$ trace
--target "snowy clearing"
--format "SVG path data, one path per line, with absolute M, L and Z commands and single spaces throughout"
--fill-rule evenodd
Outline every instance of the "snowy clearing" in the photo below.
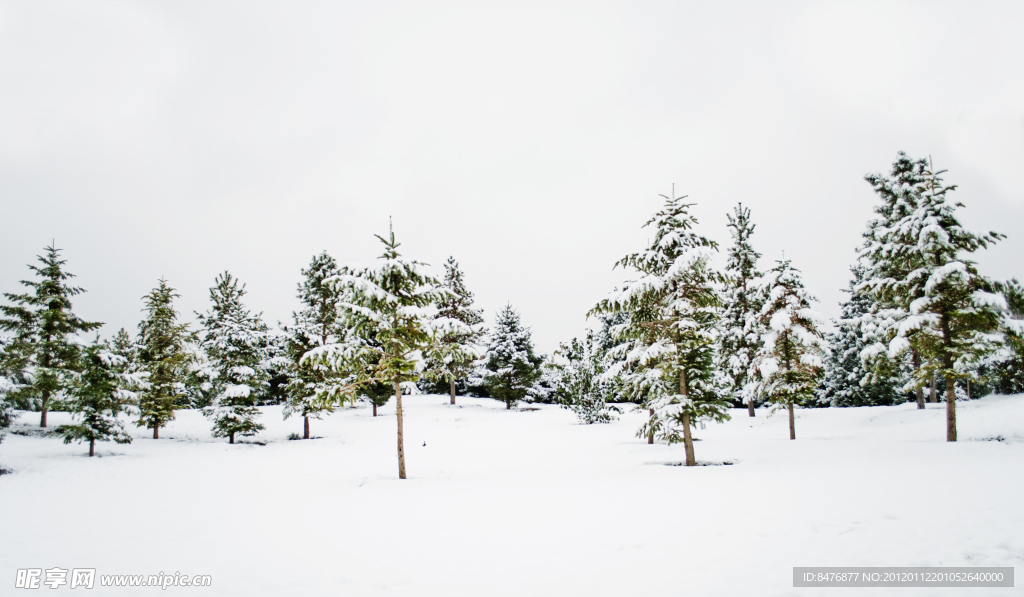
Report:
M 0 477 L 0 506 L 8 514 L 0 556 L 2 582 L 12 583 L 17 568 L 95 567 L 98 574 L 212 574 L 213 587 L 169 587 L 167 593 L 198 595 L 442 595 L 446 596 L 551 595 L 957 595 L 1022 595 L 1024 582 L 1011 589 L 792 589 L 793 566 L 1017 566 L 1024 564 L 1024 394 L 957 403 L 960 442 L 945 442 L 944 405 L 797 410 L 796 441 L 789 441 L 785 413 L 749 419 L 745 410 L 733 410 L 731 422 L 696 431 L 698 462 L 733 462 L 731 466 L 681 467 L 683 446 L 649 445 L 634 436 L 643 416 L 629 411 L 611 425 L 579 426 L 570 412 L 545 404 L 509 411 L 498 401 L 459 397 L 460 406 L 448 406 L 448 396 L 409 396 L 404 399 L 408 481 L 398 481 L 393 403 L 374 419 L 368 406 L 343 410 L 311 425 L 315 440 L 288 441 L 288 434 L 301 433 L 302 418 L 281 421 L 281 407 L 261 407 L 266 430 L 240 446 L 211 438 L 209 423 L 196 411 L 181 411 L 156 441 L 137 428 L 133 445 L 97 444 L 97 458 L 87 458 L 88 446 L 36 435 L 39 413 L 22 413 L 0 447 L 0 465 L 15 472 Z M 159 595 L 157 588 L 99 588 L 95 595 Z M 51 428 L 69 421 L 67 413 L 51 413 Z

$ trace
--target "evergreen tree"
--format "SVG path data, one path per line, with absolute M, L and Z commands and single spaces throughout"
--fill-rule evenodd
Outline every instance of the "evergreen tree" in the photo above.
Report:
M 257 407 L 261 396 L 269 389 L 266 359 L 268 329 L 258 314 L 253 314 L 244 306 L 242 299 L 246 293 L 244 284 L 240 285 L 227 271 L 217 277 L 210 291 L 212 305 L 208 313 L 196 314 L 203 329 L 202 346 L 209 358 L 211 367 L 207 373 L 213 398 L 210 405 L 204 409 L 204 414 L 213 420 L 213 437 L 228 437 L 233 444 L 236 435 L 251 436 L 264 428 L 256 420 L 260 413 Z
M 342 297 L 337 287 L 326 282 L 344 273 L 331 256 L 323 252 L 313 258 L 308 268 L 302 270 L 303 281 L 298 285 L 298 297 L 302 305 L 301 311 L 293 313 L 294 324 L 285 330 L 287 340 L 285 351 L 289 361 L 290 382 L 287 387 L 287 401 L 284 410 L 284 418 L 294 415 L 303 416 L 304 438 L 310 439 L 310 418 L 320 419 L 324 412 L 333 412 L 333 404 L 321 398 L 340 386 L 344 387 L 344 378 L 327 365 L 305 357 L 315 348 L 336 344 L 347 333 L 339 304 Z
M 352 399 L 361 393 L 372 392 L 375 384 L 389 384 L 395 395 L 396 407 L 399 478 L 406 479 L 402 385 L 416 382 L 421 373 L 418 367 L 422 353 L 435 338 L 437 331 L 434 326 L 437 302 L 443 293 L 437 280 L 425 272 L 423 263 L 403 258 L 397 250 L 399 246 L 392 230 L 387 239 L 376 236 L 385 245 L 379 266 L 340 275 L 329 281 L 347 298 L 340 303 L 350 323 L 350 332 L 337 343 L 315 348 L 307 357 L 330 367 L 348 381 L 345 387 L 337 387 L 337 392 L 325 395 L 321 400 L 337 402 L 341 393 Z
M 119 372 L 126 364 L 124 357 L 111 353 L 107 344 L 96 341 L 84 351 L 82 361 L 83 369 L 72 391 L 71 408 L 75 424 L 59 426 L 58 431 L 63 435 L 64 443 L 68 444 L 75 440 L 89 442 L 89 457 L 95 456 L 95 441 L 113 441 L 124 444 L 132 441 L 119 418 L 120 414 L 131 407 L 132 402 L 136 399 L 136 394 L 130 390 L 139 384 L 141 376 Z
M 975 262 L 966 257 L 1006 237 L 998 233 L 976 234 L 963 228 L 954 211 L 963 204 L 947 201 L 946 194 L 956 189 L 955 185 L 946 186 L 940 177 L 945 171 L 934 172 L 930 165 L 922 173 L 923 183 L 912 192 L 900 197 L 898 213 L 905 214 L 892 225 L 874 232 L 864 250 L 873 263 L 863 287 L 880 300 L 891 304 L 890 323 L 885 329 L 889 355 L 894 356 L 915 348 L 928 362 L 915 372 L 916 383 L 923 386 L 933 374 L 945 380 L 947 407 L 947 441 L 956 441 L 955 389 L 957 380 L 969 377 L 969 366 L 997 349 L 994 335 L 1007 317 L 1005 299 L 995 292 L 994 284 L 978 272 Z M 893 271 L 907 274 L 896 278 Z
M 110 352 L 124 359 L 124 363 L 117 367 L 120 371 L 134 373 L 138 371 L 138 359 L 139 347 L 137 341 L 129 335 L 125 329 L 121 328 L 113 337 L 110 348 Z
M 425 374 L 428 379 L 448 382 L 451 405 L 456 403 L 456 381 L 467 377 L 473 370 L 475 362 L 480 357 L 478 345 L 484 334 L 482 311 L 473 308 L 473 295 L 465 286 L 463 273 L 453 257 L 449 257 L 445 267 L 445 276 L 441 287 L 449 292 L 443 294 L 439 300 L 437 317 L 434 325 L 442 330 L 427 352 L 427 366 Z
M 913 260 L 918 256 L 912 251 L 906 251 L 891 243 L 900 221 L 915 210 L 920 196 L 926 189 L 928 160 L 913 160 L 900 151 L 892 166 L 890 175 L 869 174 L 864 177 L 881 201 L 874 209 L 878 217 L 869 221 L 863 246 L 858 250 L 859 260 L 865 267 L 864 280 L 854 290 L 868 295 L 873 300 L 869 312 L 861 316 L 861 327 L 867 346 L 862 350 L 861 357 L 868 375 L 866 379 L 868 383 L 881 382 L 893 378 L 907 359 L 915 374 L 910 383 L 903 389 L 915 391 L 919 409 L 924 409 L 923 382 L 919 382 L 917 374 L 922 366 L 922 356 L 917 340 L 925 340 L 913 333 L 908 334 L 909 350 L 904 354 L 890 356 L 885 346 L 893 334 L 893 323 L 907 314 L 900 308 L 901 300 L 889 287 L 868 288 L 866 284 L 868 279 L 887 280 L 903 280 L 923 264 Z M 935 389 L 932 378 L 932 402 Z
M 681 203 L 685 197 L 672 197 L 664 196 L 666 204 L 644 227 L 654 225 L 655 235 L 646 251 L 625 256 L 615 266 L 632 269 L 639 276 L 598 304 L 591 313 L 625 312 L 629 318 L 628 328 L 621 334 L 624 341 L 615 351 L 624 357 L 625 366 L 609 372 L 625 377 L 634 393 L 643 397 L 643 406 L 649 409 L 650 419 L 640 431 L 652 444 L 656 434 L 671 443 L 684 442 L 687 467 L 696 465 L 691 429 L 710 420 L 721 422 L 729 418 L 728 404 L 717 395 L 713 384 L 715 344 L 720 302 L 714 285 L 722 283 L 722 277 L 710 268 L 710 260 L 717 250 L 717 243 L 692 231 L 698 222 L 689 212 L 690 204 Z
M 159 429 L 175 418 L 174 410 L 180 405 L 188 402 L 185 381 L 188 374 L 189 355 L 185 346 L 189 336 L 188 324 L 177 323 L 178 314 L 173 305 L 173 300 L 180 297 L 162 277 L 155 288 L 143 298 L 145 317 L 139 325 L 138 360 L 140 370 L 147 374 L 146 383 L 139 396 L 139 416 L 136 426 L 153 429 L 153 439 L 159 439 Z
M 4 293 L 5 297 L 14 304 L 1 306 L 0 330 L 12 332 L 13 336 L 9 350 L 17 370 L 24 372 L 23 382 L 12 392 L 17 396 L 38 404 L 41 412 L 40 427 L 46 427 L 50 401 L 54 396 L 68 393 L 74 384 L 81 366 L 79 361 L 81 350 L 77 337 L 79 333 L 91 331 L 100 327 L 102 323 L 84 321 L 72 312 L 71 298 L 85 291 L 81 288 L 70 286 L 68 282 L 74 275 L 64 271 L 65 260 L 60 259 L 60 251 L 52 245 L 46 249 L 46 255 L 37 257 L 42 266 L 28 265 L 39 279 L 20 282 L 32 292 L 21 294 Z
M 483 382 L 491 397 L 505 402 L 507 409 L 511 409 L 518 401 L 526 398 L 530 390 L 541 377 L 541 367 L 543 358 L 535 354 L 530 329 L 522 325 L 520 315 L 509 304 L 498 313 L 484 358 Z
M 755 228 L 750 218 L 750 210 L 740 204 L 727 216 L 733 244 L 728 251 L 725 272 L 725 288 L 720 326 L 722 331 L 719 340 L 718 369 L 725 372 L 727 380 L 727 391 L 734 401 L 743 401 L 743 389 L 747 383 L 747 372 L 754 356 L 760 348 L 760 337 L 755 333 L 752 318 L 759 313 L 764 301 L 758 281 L 760 277 L 757 267 L 757 261 L 761 256 L 752 247 L 750 240 Z M 749 396 L 747 403 L 749 416 L 754 417 L 756 396 Z
M 12 359 L 8 352 L 11 342 L 6 336 L 0 336 L 0 430 L 8 428 L 15 416 L 14 405 L 11 395 L 18 387 L 20 372 L 17 368 L 20 359 Z
M 573 410 L 581 424 L 607 423 L 615 419 L 613 413 L 621 412 L 617 407 L 609 406 L 606 400 L 610 393 L 602 380 L 603 362 L 598 352 L 599 346 L 590 330 L 583 342 L 575 338 L 568 344 L 562 343 L 555 354 L 562 360 L 553 362 L 553 367 L 557 373 L 554 386 L 554 394 L 559 404 L 564 408 Z
M 1021 323 L 1024 318 L 1024 288 L 1014 279 L 1007 282 L 996 283 L 996 289 L 1003 297 L 1007 305 L 1007 315 L 1004 319 L 1002 333 L 1004 340 L 1004 346 L 990 358 L 985 368 L 992 380 L 995 391 L 1004 394 L 1015 394 L 1024 392 L 1024 327 Z
M 826 325 L 823 317 L 811 308 L 811 303 L 817 300 L 804 287 L 799 271 L 792 267 L 789 260 L 779 262 L 766 276 L 767 299 L 759 314 L 759 328 L 762 332 L 762 345 L 751 365 L 750 372 L 753 382 L 747 390 L 764 396 L 778 407 L 786 408 L 789 416 L 790 440 L 796 439 L 794 405 L 810 404 L 823 372 L 823 360 L 830 351 L 822 335 L 822 328 Z
M 843 407 L 885 405 L 895 404 L 902 401 L 898 379 L 895 375 L 884 375 L 868 370 L 859 355 L 869 346 L 869 339 L 863 328 L 871 319 L 873 302 L 870 296 L 857 290 L 864 278 L 864 265 L 856 264 L 851 269 L 853 276 L 849 288 L 845 292 L 849 293 L 849 299 L 841 304 L 842 316 L 836 324 L 837 332 L 828 335 L 831 353 L 826 360 L 824 380 L 817 393 L 819 403 Z

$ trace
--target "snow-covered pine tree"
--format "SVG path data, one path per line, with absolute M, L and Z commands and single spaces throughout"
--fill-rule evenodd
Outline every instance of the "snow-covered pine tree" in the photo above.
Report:
M 857 290 L 864 278 L 864 266 L 858 263 L 851 267 L 853 278 L 847 291 L 849 298 L 841 304 L 842 316 L 836 323 L 836 331 L 828 335 L 831 353 L 826 360 L 824 380 L 817 390 L 818 403 L 843 407 L 885 405 L 895 404 L 902 401 L 899 390 L 901 385 L 896 375 L 900 371 L 868 371 L 860 355 L 869 346 L 869 340 L 863 329 L 872 319 L 873 302 L 870 296 Z
M 505 402 L 507 409 L 511 409 L 517 402 L 526 398 L 529 391 L 540 378 L 543 358 L 535 354 L 530 329 L 522 325 L 520 315 L 509 303 L 497 314 L 493 331 L 490 336 L 483 361 L 483 383 L 492 398 Z
M 19 386 L 20 368 L 20 359 L 14 358 L 8 352 L 8 348 L 11 344 L 10 338 L 0 335 L 0 430 L 6 429 L 14 420 L 14 403 L 10 395 Z
M 750 240 L 755 228 L 750 217 L 750 210 L 739 203 L 727 217 L 733 243 L 727 253 L 727 262 L 724 274 L 725 279 L 718 351 L 718 369 L 727 375 L 729 395 L 736 401 L 744 401 L 743 389 L 747 383 L 747 372 L 754 355 L 760 347 L 760 338 L 751 319 L 759 313 L 764 301 L 759 282 L 760 274 L 756 268 L 760 254 L 754 250 Z M 755 417 L 756 396 L 746 396 L 749 416 Z
M 60 250 L 51 245 L 47 247 L 45 256 L 37 256 L 41 266 L 28 265 L 39 279 L 20 282 L 31 292 L 22 294 L 4 293 L 5 297 L 14 304 L 1 306 L 0 330 L 12 332 L 13 336 L 8 350 L 20 360 L 20 369 L 25 372 L 23 382 L 12 392 L 26 402 L 37 403 L 41 411 L 40 426 L 47 427 L 47 415 L 52 397 L 69 392 L 75 382 L 80 366 L 81 349 L 78 334 L 98 329 L 103 323 L 84 321 L 72 311 L 71 298 L 85 292 L 81 288 L 70 286 L 68 282 L 74 275 L 64 270 L 65 260 L 60 259 Z
M 75 440 L 89 442 L 89 457 L 95 456 L 95 441 L 112 441 L 123 444 L 133 441 L 118 416 L 122 413 L 132 409 L 132 404 L 138 397 L 132 390 L 142 383 L 142 375 L 118 372 L 127 365 L 125 358 L 110 352 L 110 346 L 97 340 L 85 350 L 81 360 L 83 368 L 71 392 L 71 407 L 74 424 L 61 426 L 57 429 L 63 436 L 64 443 L 68 444 Z
M 875 230 L 863 252 L 871 257 L 878 256 L 862 287 L 893 306 L 890 317 L 888 355 L 894 356 L 916 348 L 928 362 L 915 372 L 916 384 L 923 385 L 935 374 L 946 381 L 947 441 L 956 441 L 955 389 L 957 380 L 966 377 L 967 363 L 978 360 L 997 349 L 994 334 L 1008 318 L 1007 305 L 990 280 L 979 273 L 975 263 L 967 256 L 1006 237 L 998 233 L 976 234 L 963 228 L 954 212 L 962 203 L 947 201 L 946 194 L 956 189 L 955 185 L 946 186 L 940 177 L 945 171 L 934 172 L 930 165 L 922 172 L 923 189 L 905 195 L 897 205 L 902 216 L 891 225 Z M 892 271 L 907 274 L 902 277 L 893 276 Z
M 715 286 L 723 282 L 721 275 L 711 269 L 709 261 L 717 250 L 717 243 L 694 232 L 698 220 L 688 212 L 692 204 L 682 203 L 683 197 L 676 197 L 663 196 L 667 202 L 644 227 L 654 225 L 655 237 L 645 251 L 625 256 L 615 266 L 632 269 L 638 276 L 595 306 L 591 313 L 625 312 L 629 318 L 628 328 L 622 335 L 624 342 L 615 351 L 624 357 L 624 365 L 608 374 L 624 376 L 635 394 L 643 396 L 643 404 L 652 417 L 638 433 L 652 443 L 656 434 L 671 443 L 684 442 L 687 467 L 696 465 L 691 429 L 709 420 L 722 421 L 729 419 L 727 402 L 720 398 L 713 387 L 714 359 L 720 303 Z
M 559 405 L 573 411 L 581 424 L 607 423 L 615 419 L 613 413 L 621 412 L 618 408 L 607 404 L 606 399 L 609 393 L 601 377 L 604 372 L 602 359 L 598 353 L 599 347 L 592 331 L 589 330 L 583 342 L 576 338 L 567 344 L 563 342 L 555 353 L 556 359 L 551 366 L 558 373 L 554 385 L 554 394 Z
M 139 370 L 146 373 L 146 383 L 139 392 L 139 415 L 136 426 L 152 429 L 154 439 L 159 439 L 159 429 L 175 418 L 174 410 L 183 402 L 187 402 L 186 378 L 188 374 L 189 356 L 185 346 L 189 336 L 188 324 L 177 322 L 178 314 L 173 305 L 174 299 L 180 297 L 162 277 L 156 287 L 143 297 L 145 318 L 140 322 L 137 357 Z
M 376 236 L 385 245 L 380 264 L 376 267 L 342 274 L 327 281 L 338 289 L 345 298 L 340 304 L 351 325 L 349 334 L 338 343 L 316 348 L 307 357 L 332 368 L 349 381 L 345 387 L 339 387 L 335 396 L 346 393 L 353 398 L 378 383 L 388 383 L 393 389 L 396 401 L 397 435 L 399 478 L 406 479 L 402 384 L 417 381 L 421 374 L 419 367 L 422 353 L 433 340 L 436 333 L 434 326 L 435 305 L 445 292 L 438 281 L 423 270 L 426 264 L 401 257 L 392 228 L 387 239 Z M 326 394 L 324 400 L 339 400 Z
M 867 345 L 861 353 L 869 383 L 882 382 L 895 376 L 907 360 L 915 373 L 922 368 L 922 357 L 915 334 L 908 334 L 909 348 L 908 353 L 890 357 L 884 345 L 893 337 L 895 322 L 907 314 L 900 307 L 901 300 L 886 284 L 870 289 L 864 284 L 869 280 L 902 280 L 923 265 L 919 262 L 914 263 L 915 253 L 890 243 L 897 231 L 894 227 L 915 209 L 926 186 L 927 159 L 913 160 L 900 151 L 892 166 L 890 175 L 869 174 L 864 177 L 881 201 L 873 210 L 879 217 L 869 220 L 862 247 L 858 249 L 858 259 L 865 269 L 862 283 L 853 290 L 869 295 L 873 302 L 868 313 L 861 316 L 861 330 L 864 334 Z M 915 390 L 919 409 L 924 409 L 923 382 L 919 382 L 916 374 L 903 390 Z M 931 394 L 934 402 L 934 383 Z
M 137 372 L 138 368 L 138 359 L 139 347 L 135 338 L 132 338 L 124 328 L 120 328 L 115 334 L 110 344 L 110 352 L 124 359 L 124 364 L 117 366 L 123 372 Z
M 453 406 L 456 402 L 455 382 L 466 377 L 473 371 L 475 361 L 481 357 L 478 345 L 485 333 L 483 322 L 482 311 L 473 308 L 473 293 L 466 288 L 463 273 L 453 257 L 449 257 L 445 267 L 445 276 L 441 286 L 449 292 L 440 297 L 435 325 L 442 329 L 436 340 L 428 349 L 426 355 L 427 365 L 425 376 L 430 380 L 447 382 L 449 388 L 450 402 Z
M 777 406 L 786 408 L 789 416 L 790 440 L 796 439 L 794 405 L 806 404 L 812 401 L 823 372 L 824 358 L 828 356 L 829 349 L 822 333 L 827 324 L 824 318 L 810 307 L 816 299 L 804 286 L 799 271 L 793 268 L 789 260 L 780 261 L 765 276 L 767 296 L 759 315 L 759 328 L 763 330 L 762 345 L 752 362 L 749 374 L 753 379 L 748 391 L 755 391 Z
M 251 436 L 264 428 L 256 420 L 260 413 L 257 407 L 260 397 L 269 388 L 265 352 L 268 330 L 258 314 L 251 313 L 241 302 L 247 290 L 228 271 L 217 276 L 214 287 L 210 288 L 211 308 L 206 314 L 196 314 L 203 329 L 202 346 L 210 360 L 212 370 L 210 376 L 212 403 L 204 409 L 204 414 L 213 421 L 213 437 L 228 437 L 233 444 L 236 435 Z
M 286 328 L 286 352 L 289 362 L 288 370 L 291 378 L 287 387 L 287 400 L 283 413 L 286 419 L 293 414 L 303 417 L 303 438 L 310 439 L 310 418 L 321 419 L 324 413 L 333 412 L 334 406 L 331 401 L 323 399 L 324 394 L 346 384 L 344 377 L 325 364 L 305 357 L 315 348 L 336 344 L 347 334 L 344 318 L 339 305 L 343 297 L 336 286 L 325 281 L 336 278 L 344 272 L 330 255 L 325 251 L 313 257 L 308 268 L 302 270 L 303 281 L 298 285 L 297 295 L 302 305 L 300 311 L 293 313 L 294 324 Z
M 1003 348 L 990 357 L 985 369 L 989 371 L 995 391 L 1004 394 L 1015 394 L 1024 392 L 1024 330 L 1019 322 L 1024 320 L 1024 289 L 1016 279 L 996 284 L 996 289 L 1004 298 L 1007 304 L 1008 317 L 1004 319 L 1002 332 L 1004 339 Z

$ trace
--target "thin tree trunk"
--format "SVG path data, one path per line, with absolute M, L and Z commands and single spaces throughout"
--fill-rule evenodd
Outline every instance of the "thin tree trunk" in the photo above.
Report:
M 90 439 L 90 446 L 89 455 L 90 457 L 94 457 L 95 453 L 95 439 Z
M 510 410 L 511 408 L 511 401 L 506 401 L 506 406 L 507 410 Z
M 943 365 L 946 372 L 946 396 L 947 442 L 953 442 L 957 441 L 956 417 L 955 408 L 955 380 L 950 373 L 953 371 L 953 359 L 951 355 L 952 343 L 948 317 L 944 314 L 939 321 L 943 336 L 944 353 L 943 358 Z
M 789 402 L 788 407 L 790 437 L 791 441 L 796 439 L 795 428 L 795 420 L 793 404 Z
M 929 402 L 934 403 L 938 403 L 937 394 L 937 385 L 936 376 L 934 372 L 932 374 L 930 390 Z
M 229 442 L 230 444 L 234 444 L 235 442 L 235 433 L 233 430 L 230 434 Z
M 455 406 L 456 402 L 455 385 L 454 378 L 450 378 L 450 404 Z
M 755 408 L 752 397 L 751 399 L 748 403 L 748 411 L 749 417 L 755 417 Z
M 684 440 L 684 444 L 686 456 L 686 466 L 696 466 L 692 437 L 690 430 L 690 418 L 689 413 L 684 410 L 683 414 Z M 687 382 L 685 368 L 680 368 L 680 392 L 683 396 L 684 400 L 688 400 L 688 384 Z
M 955 408 L 955 384 L 954 379 L 946 378 L 946 398 L 947 406 L 946 411 L 947 418 L 947 442 L 953 442 L 957 441 L 956 417 Z
M 970 382 L 968 378 L 966 381 L 966 389 L 967 399 L 970 400 Z
M 310 439 L 310 424 L 308 416 L 304 416 L 304 439 Z
M 403 414 L 401 392 L 400 383 L 396 381 L 395 386 L 397 425 L 397 441 L 398 453 L 399 475 L 399 479 L 406 479 L 406 473 L 404 447 L 403 426 Z
M 654 418 L 654 410 L 652 407 L 649 411 L 649 416 L 650 426 L 648 436 L 648 444 L 654 444 L 654 428 L 653 424 Z
M 153 438 L 154 440 L 159 439 L 159 425 L 155 425 L 153 429 Z
M 376 417 L 377 415 L 377 405 L 374 401 L 372 405 L 373 409 L 373 416 Z
M 696 464 L 692 437 L 690 427 L 690 417 L 688 413 L 684 413 L 683 416 L 684 438 L 684 444 L 686 456 L 686 466 L 695 466 Z
M 40 425 L 41 428 L 46 428 L 47 426 L 48 402 L 49 404 L 50 395 L 49 390 L 44 390 L 42 394 L 41 414 Z
M 925 409 L 925 403 L 924 399 L 923 388 L 919 387 L 915 389 L 918 409 Z M 919 352 L 916 349 L 912 351 L 912 362 L 915 372 L 920 369 L 921 361 Z

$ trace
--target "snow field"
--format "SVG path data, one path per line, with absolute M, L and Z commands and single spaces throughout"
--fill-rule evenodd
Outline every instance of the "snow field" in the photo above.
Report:
M 944 405 L 797 410 L 797 441 L 789 441 L 786 414 L 747 416 L 745 409 L 732 410 L 732 421 L 695 432 L 697 461 L 735 464 L 689 468 L 663 465 L 684 461 L 682 445 L 649 445 L 634 436 L 644 414 L 628 412 L 613 424 L 581 426 L 570 412 L 548 405 L 510 412 L 498 401 L 460 397 L 453 408 L 445 396 L 406 396 L 407 481 L 398 481 L 393 403 L 373 419 L 367 406 L 344 409 L 311 424 L 314 440 L 287 441 L 288 434 L 301 432 L 301 417 L 281 421 L 281 407 L 261 407 L 266 431 L 238 446 L 210 437 L 210 423 L 196 411 L 181 411 L 155 442 L 147 431 L 133 428 L 133 445 L 97 444 L 98 458 L 87 458 L 87 444 L 64 445 L 59 438 L 9 434 L 0 448 L 0 463 L 15 473 L 0 476 L 0 504 L 8 515 L 0 556 L 0 582 L 12 586 L 17 567 L 95 567 L 98 574 L 212 574 L 212 588 L 170 587 L 165 591 L 193 595 L 441 595 L 448 596 L 553 595 L 954 595 L 959 589 L 792 589 L 793 566 L 1017 566 L 1024 560 L 1024 396 L 995 396 L 957 405 L 960 442 L 944 442 Z M 37 431 L 38 413 L 22 413 L 13 432 Z M 1019 579 L 1015 589 L 969 589 L 970 596 L 1024 594 Z M 95 594 L 146 595 L 156 588 L 105 588 Z M 51 413 L 52 427 L 70 420 L 66 413 Z

